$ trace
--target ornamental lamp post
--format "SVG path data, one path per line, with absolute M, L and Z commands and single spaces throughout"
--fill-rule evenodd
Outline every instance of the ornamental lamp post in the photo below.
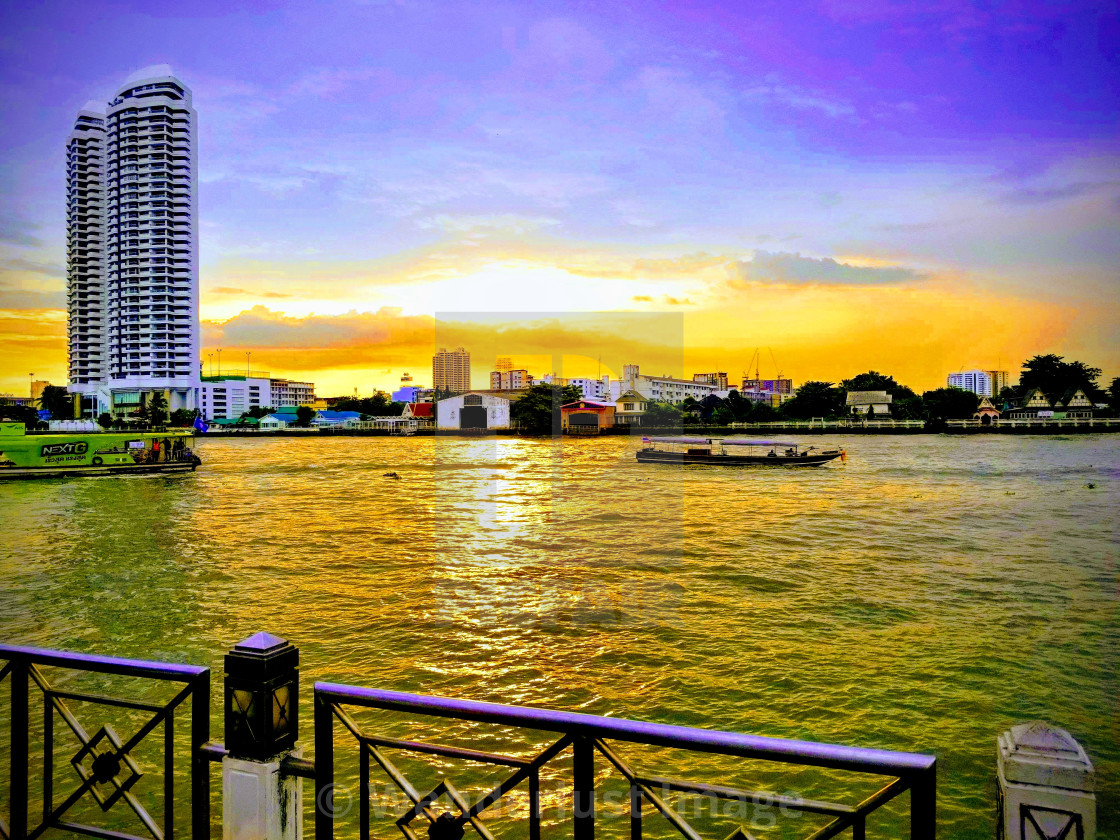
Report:
M 263 761 L 268 760 L 293 747 L 298 736 L 298 649 L 285 640 L 265 632 L 259 632 L 234 646 L 225 657 L 225 745 L 230 757 Z

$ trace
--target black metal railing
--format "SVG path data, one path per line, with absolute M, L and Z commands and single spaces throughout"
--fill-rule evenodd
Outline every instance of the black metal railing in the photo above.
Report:
M 116 658 L 5 645 L 0 645 L 0 681 L 10 683 L 9 822 L 0 821 L 0 837 L 33 840 L 51 828 L 81 835 L 122 840 L 141 836 L 77 822 L 67 817 L 88 794 L 106 813 L 119 803 L 129 807 L 151 837 L 161 840 L 173 840 L 176 819 L 175 718 L 177 709 L 190 699 L 189 738 L 190 837 L 197 840 L 210 837 L 209 761 L 203 749 L 210 737 L 210 670 L 205 667 Z M 175 684 L 174 695 L 165 701 L 152 702 L 55 687 L 45 677 L 42 668 L 154 680 Z M 162 736 L 162 819 L 157 820 L 136 796 L 136 787 L 144 775 L 131 753 L 157 730 Z M 42 736 L 42 810 L 37 822 L 29 817 L 29 787 L 32 759 L 32 687 L 41 694 Z M 71 706 L 80 702 L 84 714 L 91 707 L 108 707 L 141 713 L 144 720 L 129 737 L 121 738 L 110 724 L 100 723 L 92 735 Z M 56 718 L 62 721 L 81 745 L 68 762 L 76 776 L 68 793 L 56 797 L 56 747 Z
M 716 800 L 765 801 L 788 811 L 831 817 L 831 821 L 811 835 L 811 840 L 823 840 L 849 830 L 854 840 L 864 840 L 867 816 L 906 791 L 910 791 L 910 833 L 915 840 L 931 840 L 935 837 L 936 760 L 933 756 L 772 738 L 564 712 L 435 697 L 320 682 L 314 685 L 314 773 L 316 792 L 315 840 L 334 838 L 335 808 L 329 807 L 335 787 L 334 738 L 337 720 L 357 741 L 360 753 L 359 829 L 362 840 L 370 837 L 370 772 L 372 759 L 412 805 L 396 818 L 396 825 L 409 840 L 419 840 L 414 820 L 426 821 L 430 840 L 459 840 L 468 825 L 484 840 L 494 840 L 482 819 L 484 813 L 523 783 L 528 786 L 530 840 L 540 840 L 541 824 L 540 774 L 543 767 L 570 748 L 572 756 L 573 834 L 575 840 L 593 840 L 596 825 L 595 756 L 598 752 L 630 785 L 630 840 L 641 840 L 643 828 L 643 806 L 648 804 L 688 840 L 700 840 L 700 835 L 666 800 L 667 793 L 698 793 Z M 619 742 L 889 777 L 885 785 L 861 802 L 850 804 L 815 801 L 644 774 L 621 757 L 612 742 Z M 531 757 L 513 756 L 426 742 L 383 737 L 364 730 L 347 709 L 370 709 L 489 724 L 560 735 L 544 749 Z M 471 804 L 446 777 L 428 793 L 421 793 L 387 754 L 391 750 L 465 760 L 513 770 L 504 780 Z M 727 839 L 751 837 L 746 828 L 739 826 Z M 438 803 L 446 797 L 456 812 L 442 810 Z

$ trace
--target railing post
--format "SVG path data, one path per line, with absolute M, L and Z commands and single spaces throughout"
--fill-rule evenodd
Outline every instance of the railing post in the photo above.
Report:
M 9 681 L 11 693 L 10 744 L 10 837 L 14 840 L 24 840 L 27 835 L 29 734 L 29 715 L 28 694 L 29 664 L 26 660 L 15 658 L 10 661 Z
M 302 840 L 302 780 L 298 777 L 280 773 L 281 761 L 290 756 L 298 757 L 298 650 L 285 640 L 262 632 L 238 643 L 225 657 L 224 714 L 226 756 L 223 760 L 223 840 Z
M 573 758 L 574 840 L 594 840 L 595 822 L 594 755 L 594 749 L 590 738 L 578 735 L 573 741 Z
M 210 836 L 210 804 L 209 761 L 200 748 L 210 740 L 210 673 L 209 669 L 192 680 L 191 709 L 190 761 L 192 838 L 196 840 L 208 840 Z
M 911 790 L 911 840 L 935 840 L 936 834 L 936 763 L 915 777 Z
M 333 756 L 333 725 L 331 704 L 316 691 L 314 698 L 314 713 L 315 819 L 315 840 L 333 840 L 333 793 L 334 779 Z

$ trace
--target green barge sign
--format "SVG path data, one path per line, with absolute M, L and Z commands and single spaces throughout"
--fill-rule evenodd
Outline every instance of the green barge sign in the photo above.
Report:
M 87 453 L 88 449 L 88 444 L 82 440 L 76 442 L 72 442 L 45 444 L 41 447 L 41 457 L 75 455 L 83 455 Z

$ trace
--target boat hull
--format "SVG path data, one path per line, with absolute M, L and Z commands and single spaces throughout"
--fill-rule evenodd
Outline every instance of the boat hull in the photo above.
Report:
M 196 458 L 191 460 L 144 464 L 82 465 L 74 466 L 0 467 L 0 481 L 9 480 L 24 480 L 79 477 L 97 477 L 144 474 L 193 472 L 202 461 Z
M 734 455 L 704 454 L 643 449 L 636 453 L 637 461 L 645 463 L 656 463 L 686 465 L 696 464 L 726 466 L 763 466 L 808 467 L 819 466 L 841 457 L 841 451 L 831 451 L 803 456 Z

